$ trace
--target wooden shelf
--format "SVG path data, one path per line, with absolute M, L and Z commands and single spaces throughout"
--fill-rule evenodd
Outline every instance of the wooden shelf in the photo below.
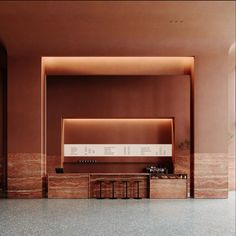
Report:
M 64 164 L 73 164 L 78 165 L 76 164 L 81 165 L 87 165 L 102 164 L 148 164 L 146 165 L 154 163 L 156 164 L 156 161 L 152 161 L 154 162 L 147 162 L 149 163 L 145 162 L 102 162 L 88 163 L 72 162 L 64 162 Z
M 187 179 L 187 174 L 150 174 L 152 180 L 153 179 Z

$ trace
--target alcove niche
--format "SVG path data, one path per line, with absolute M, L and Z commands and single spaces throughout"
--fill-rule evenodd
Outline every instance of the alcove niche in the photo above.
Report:
M 136 118 L 127 118 L 79 119 L 62 119 L 62 148 L 61 155 L 62 165 L 66 172 L 80 172 L 91 173 L 114 172 L 119 173 L 123 172 L 128 173 L 136 173 L 143 172 L 148 165 L 158 165 L 168 168 L 169 172 L 173 172 L 173 164 L 174 148 L 174 132 L 173 125 L 174 119 L 168 118 L 144 118 L 140 119 Z
M 44 82 L 42 86 L 46 99 L 42 102 L 45 114 L 44 125 L 44 148 L 46 156 L 45 167 L 47 173 L 54 172 L 56 167 L 65 167 L 66 171 L 78 172 L 102 172 L 143 171 L 145 166 L 155 164 L 158 160 L 149 156 L 138 157 L 132 156 L 121 157 L 113 156 L 113 158 L 88 156 L 87 160 L 84 156 L 70 157 L 64 155 L 64 142 L 67 137 L 64 132 L 65 123 L 78 123 L 72 130 L 82 130 L 86 125 L 79 126 L 79 122 L 87 122 L 87 128 L 84 132 L 84 138 L 88 135 L 90 139 L 83 141 L 76 141 L 76 144 L 98 144 L 98 139 L 92 140 L 96 136 L 106 144 L 128 144 L 142 144 L 135 139 L 134 131 L 138 130 L 134 125 L 132 133 L 127 127 L 123 130 L 119 128 L 120 135 L 111 136 L 112 131 L 107 133 L 103 130 L 99 130 L 102 126 L 95 126 L 91 124 L 105 121 L 106 126 L 111 121 L 130 122 L 135 120 L 140 122 L 156 121 L 160 118 L 171 119 L 174 134 L 171 138 L 172 148 L 172 168 L 168 158 L 162 158 L 160 163 L 164 161 L 169 166 L 170 170 L 176 173 L 187 173 L 190 177 L 192 173 L 193 160 L 191 156 L 194 150 L 193 133 L 193 77 L 194 57 L 189 57 L 42 57 Z M 145 144 L 154 144 L 154 140 L 149 139 L 155 132 L 155 126 L 152 126 L 150 134 L 146 136 Z M 85 160 L 96 161 L 96 165 L 88 163 L 82 165 L 81 161 Z M 128 140 L 129 135 L 133 136 L 133 141 Z M 128 141 L 122 142 L 122 137 Z M 116 122 L 116 127 L 122 127 L 117 124 Z M 128 134 L 124 135 L 127 130 Z

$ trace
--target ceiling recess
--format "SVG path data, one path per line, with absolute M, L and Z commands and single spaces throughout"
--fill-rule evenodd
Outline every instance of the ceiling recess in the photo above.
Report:
M 169 20 L 169 23 L 175 24 L 179 24 L 185 22 L 182 20 Z

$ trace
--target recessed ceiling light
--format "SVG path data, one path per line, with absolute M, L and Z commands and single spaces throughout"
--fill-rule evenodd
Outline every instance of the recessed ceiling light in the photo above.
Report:
M 171 19 L 173 20 L 169 20 L 169 23 L 180 24 L 178 23 L 183 23 L 183 20 L 177 20 L 173 19 L 175 20 Z

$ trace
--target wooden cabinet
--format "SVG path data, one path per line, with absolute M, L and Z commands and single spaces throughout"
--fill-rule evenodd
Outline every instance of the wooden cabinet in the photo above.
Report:
M 48 175 L 48 198 L 95 198 L 99 196 L 100 188 L 98 181 L 101 180 L 103 181 L 102 188 L 102 195 L 106 198 L 110 198 L 112 195 L 112 188 L 111 181 L 115 181 L 114 186 L 115 195 L 118 199 L 124 197 L 124 191 L 125 186 L 123 182 L 125 180 L 127 181 L 128 185 L 127 184 L 128 197 L 132 198 L 137 197 L 137 181 L 139 181 L 139 196 L 143 198 L 149 198 L 149 174 L 141 173 L 107 173 L 85 174 L 81 174 L 77 173 L 71 174 L 64 173 L 62 174 L 52 174 Z
M 178 178 L 159 178 L 155 177 L 150 179 L 150 198 L 153 199 L 182 199 L 187 198 L 187 177 L 186 179 Z
M 177 175 L 171 175 L 159 177 L 152 177 L 150 178 L 149 174 L 141 173 L 102 173 L 80 174 L 79 173 L 71 174 L 64 173 L 62 174 L 52 174 L 48 176 L 48 198 L 79 198 L 83 199 L 99 197 L 100 191 L 99 181 L 103 180 L 102 189 L 102 193 L 103 197 L 108 198 L 112 197 L 112 188 L 111 181 L 114 181 L 115 197 L 120 198 L 124 197 L 124 180 L 128 182 L 127 193 L 128 197 L 133 198 L 137 197 L 137 180 L 139 183 L 139 197 L 146 198 L 171 199 L 187 198 L 187 176 L 181 177 Z
M 84 199 L 89 198 L 89 174 L 56 174 L 52 175 L 48 175 L 48 198 L 86 198 Z

